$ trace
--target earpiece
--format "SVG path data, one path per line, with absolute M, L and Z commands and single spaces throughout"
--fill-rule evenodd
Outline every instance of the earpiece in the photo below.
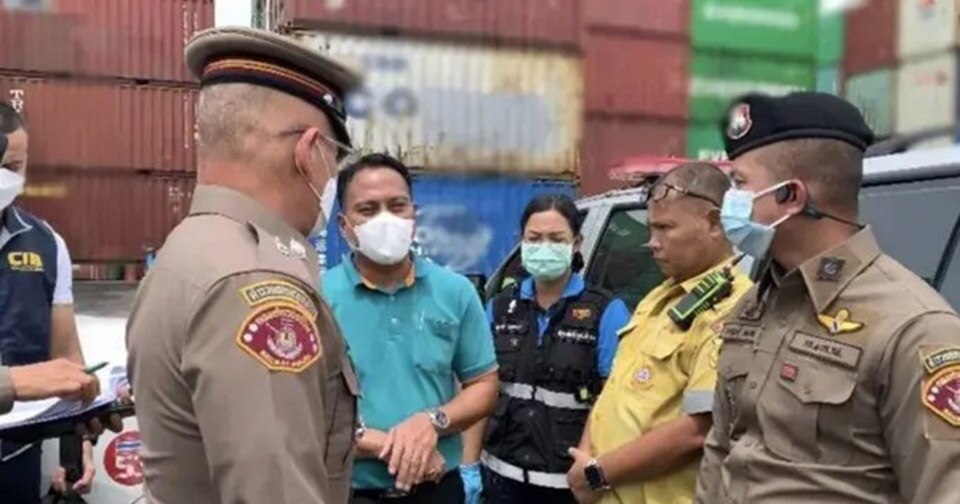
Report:
M 774 195 L 776 201 L 779 205 L 792 200 L 796 197 L 794 188 L 793 188 L 792 184 L 788 184 L 776 189 Z

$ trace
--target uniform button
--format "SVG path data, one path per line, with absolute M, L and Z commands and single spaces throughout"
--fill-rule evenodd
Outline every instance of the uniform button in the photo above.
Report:
M 749 389 L 752 390 L 756 389 L 758 385 L 759 384 L 755 381 L 750 381 L 748 385 Z
M 535 411 L 531 410 L 529 411 L 528 412 L 528 416 L 529 418 L 533 418 L 535 415 Z
M 395 317 L 391 319 L 391 323 L 394 325 L 397 325 L 399 322 L 399 320 Z
M 729 365 L 729 364 L 725 366 L 725 371 L 727 374 L 731 374 L 733 373 L 733 369 L 732 365 Z

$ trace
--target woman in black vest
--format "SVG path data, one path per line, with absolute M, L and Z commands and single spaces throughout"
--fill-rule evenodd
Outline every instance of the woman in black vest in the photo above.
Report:
M 521 254 L 522 264 L 529 277 L 507 289 L 490 302 L 487 310 L 495 340 L 501 385 L 497 408 L 485 427 L 477 427 L 466 442 L 464 461 L 474 460 L 482 448 L 484 494 L 489 504 L 540 502 L 555 504 L 576 502 L 566 483 L 566 474 L 572 462 L 566 451 L 578 445 L 593 400 L 610 370 L 617 343 L 617 331 L 628 322 L 630 314 L 625 304 L 608 293 L 585 283 L 579 272 L 584 264 L 579 251 L 582 220 L 573 200 L 564 195 L 543 195 L 535 198 L 527 205 L 521 220 L 522 237 Z M 473 501 L 468 488 L 468 503 Z

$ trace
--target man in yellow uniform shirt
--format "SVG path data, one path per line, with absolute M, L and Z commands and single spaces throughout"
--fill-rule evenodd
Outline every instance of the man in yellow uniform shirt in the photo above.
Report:
M 651 190 L 648 204 L 651 251 L 667 280 L 648 294 L 637 307 L 631 320 L 620 332 L 621 340 L 609 378 L 592 411 L 579 449 L 570 449 L 575 462 L 568 475 L 569 486 L 580 503 L 679 504 L 692 502 L 703 441 L 710 427 L 721 323 L 750 286 L 750 281 L 734 267 L 735 257 L 720 222 L 721 201 L 731 182 L 717 167 L 704 163 L 683 164 L 666 174 Z

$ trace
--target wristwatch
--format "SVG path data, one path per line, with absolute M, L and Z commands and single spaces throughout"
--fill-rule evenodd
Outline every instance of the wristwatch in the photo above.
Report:
M 611 488 L 606 479 L 602 469 L 595 457 L 587 462 L 584 468 L 584 472 L 589 488 L 594 491 L 608 490 Z
M 450 419 L 445 412 L 438 408 L 428 409 L 427 414 L 429 415 L 431 423 L 438 433 L 445 432 L 450 426 Z
M 363 437 L 366 433 L 367 430 L 362 418 L 358 416 L 358 421 L 354 433 L 354 441 L 359 442 Z

